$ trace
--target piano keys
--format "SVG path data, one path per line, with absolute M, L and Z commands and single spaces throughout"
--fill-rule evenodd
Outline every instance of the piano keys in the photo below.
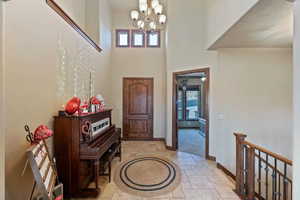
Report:
M 100 189 L 97 182 L 99 174 L 99 162 L 101 157 L 115 144 L 121 144 L 121 129 L 115 127 L 111 121 L 111 109 L 100 112 L 81 116 L 55 116 L 54 119 L 54 152 L 57 164 L 57 168 L 59 179 L 64 185 L 64 193 L 67 198 L 76 197 L 95 197 L 99 195 Z M 95 188 L 87 188 L 91 182 L 95 182 Z M 116 145 L 120 147 L 117 155 L 121 155 L 121 145 Z

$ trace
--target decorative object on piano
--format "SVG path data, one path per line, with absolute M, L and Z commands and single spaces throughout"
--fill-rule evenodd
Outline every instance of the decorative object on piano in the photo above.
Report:
M 89 113 L 89 106 L 88 102 L 84 101 L 86 102 L 82 103 L 84 104 L 80 106 L 80 110 L 79 114 L 85 114 Z
M 70 100 L 69 100 L 67 104 L 66 103 L 65 111 L 67 114 L 72 115 L 79 111 L 80 106 L 81 102 L 81 101 L 78 97 L 74 97 Z
M 96 97 L 100 102 L 101 103 L 100 106 L 100 110 L 104 110 L 105 108 L 105 102 L 103 96 L 101 94 L 97 94 L 99 95 L 96 95 Z
M 92 97 L 90 101 L 90 112 L 92 112 L 92 113 L 100 111 L 101 103 L 96 97 Z
M 89 97 L 92 98 L 94 93 L 94 85 L 92 77 L 92 73 L 90 70 L 90 76 L 89 83 L 90 89 L 89 87 L 90 91 Z
M 100 101 L 103 106 L 105 105 L 104 99 L 102 95 L 101 94 L 97 94 L 99 95 L 96 95 L 96 98 Z
M 48 148 L 44 140 L 42 140 L 36 144 L 32 146 L 28 149 L 26 154 L 32 170 L 35 181 L 32 189 L 31 194 L 29 199 L 32 200 L 36 189 L 37 189 L 37 196 L 33 199 L 42 200 L 63 200 L 63 185 L 58 181 L 58 177 L 57 172 L 54 161 L 50 156 Z
M 169 193 L 176 189 L 179 185 L 181 180 L 181 170 L 175 163 L 164 157 L 159 157 L 153 154 L 147 154 L 143 155 L 139 154 L 138 156 L 131 157 L 131 158 L 123 162 L 115 168 L 114 181 L 117 186 L 121 191 L 138 196 L 150 198 L 156 196 L 158 196 Z

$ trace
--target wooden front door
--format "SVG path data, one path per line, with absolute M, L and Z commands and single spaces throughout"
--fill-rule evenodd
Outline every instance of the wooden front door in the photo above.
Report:
M 124 78 L 123 81 L 123 139 L 142 140 L 146 140 L 153 139 L 153 78 Z

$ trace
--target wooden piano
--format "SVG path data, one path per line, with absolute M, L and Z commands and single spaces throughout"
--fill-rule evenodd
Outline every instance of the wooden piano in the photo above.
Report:
M 64 184 L 64 189 L 65 197 L 69 198 L 74 197 L 95 197 L 99 195 L 100 191 L 98 186 L 99 166 L 100 158 L 111 148 L 117 146 L 118 148 L 118 156 L 121 156 L 121 129 L 115 127 L 111 121 L 111 110 L 103 110 L 105 111 L 81 116 L 67 116 L 63 115 L 54 117 L 55 118 L 54 125 L 54 152 L 57 164 L 57 168 L 59 179 Z M 95 187 L 87 189 L 89 185 L 93 180 L 95 183 Z

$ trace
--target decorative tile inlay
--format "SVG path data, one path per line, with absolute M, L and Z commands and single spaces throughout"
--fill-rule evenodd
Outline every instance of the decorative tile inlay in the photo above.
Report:
M 134 159 L 124 164 L 121 169 L 120 176 L 123 183 L 129 187 L 135 190 L 144 191 L 155 191 L 160 190 L 168 186 L 173 182 L 176 177 L 176 170 L 172 163 L 162 159 L 154 157 L 144 157 L 142 158 Z M 135 175 L 131 175 L 130 173 L 136 173 Z M 131 170 L 129 169 L 134 168 Z M 150 170 L 148 171 L 145 170 Z

